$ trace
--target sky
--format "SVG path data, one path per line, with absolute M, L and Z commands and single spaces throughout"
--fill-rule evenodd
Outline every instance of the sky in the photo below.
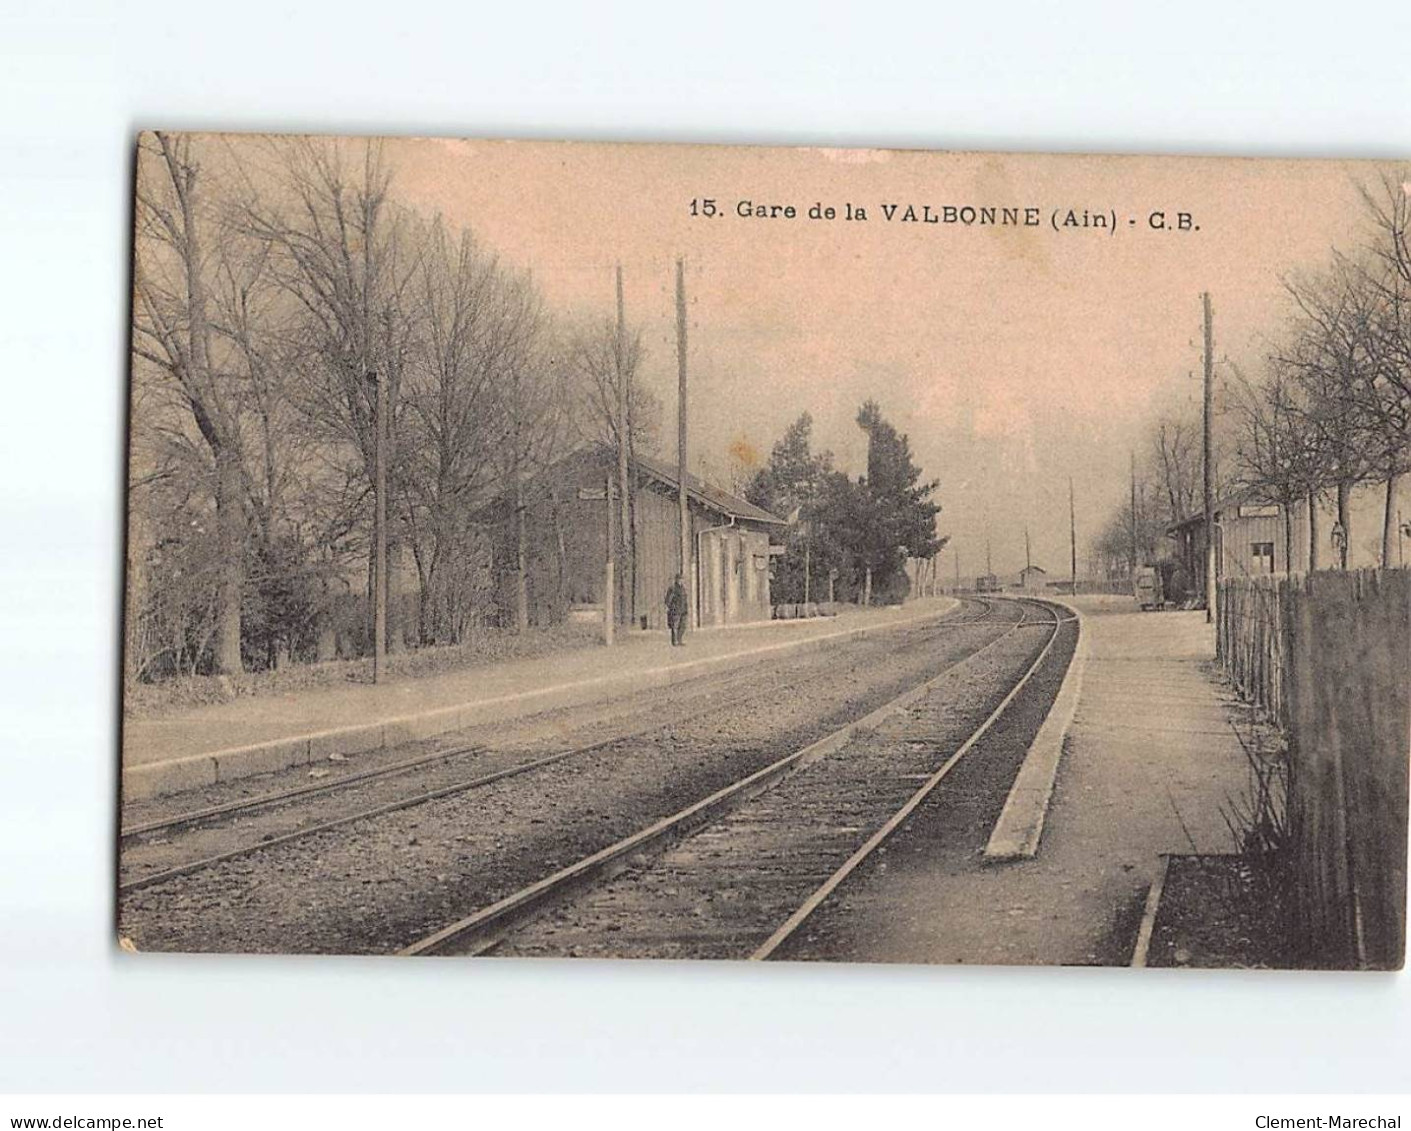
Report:
M 980 573 L 988 542 L 995 571 L 1009 573 L 1024 565 L 1024 529 L 1031 531 L 1033 561 L 1058 577 L 1069 573 L 1068 480 L 1073 477 L 1081 572 L 1086 543 L 1126 496 L 1130 453 L 1148 422 L 1165 409 L 1201 403 L 1201 292 L 1212 293 L 1218 370 L 1256 374 L 1263 351 L 1288 318 L 1281 278 L 1320 267 L 1334 246 L 1349 248 L 1367 237 L 1357 187 L 1378 171 L 1360 162 L 927 153 L 923 152 L 396 139 L 386 146 L 402 201 L 471 230 L 508 262 L 530 270 L 551 306 L 579 317 L 612 316 L 615 265 L 622 265 L 627 319 L 644 330 L 643 376 L 664 403 L 661 454 L 675 458 L 676 360 L 674 262 L 685 259 L 689 318 L 689 445 L 692 467 L 720 479 L 728 474 L 731 449 L 764 458 L 789 423 L 806 410 L 815 420 L 815 442 L 854 475 L 865 469 L 866 440 L 853 418 L 869 397 L 904 434 L 927 478 L 939 479 L 942 576 Z M 903 222 L 907 204 L 944 218 L 944 207 L 1037 209 L 1038 226 Z M 741 216 L 741 204 L 794 206 L 795 218 Z M 1108 227 L 1081 226 L 1083 211 L 1105 214 Z M 837 209 L 838 219 L 809 219 L 814 204 Z M 718 216 L 691 215 L 704 199 L 714 199 Z M 847 204 L 865 209 L 867 220 L 842 219 Z M 1165 213 L 1165 230 L 1151 226 L 1155 211 Z M 1070 208 L 1080 226 L 1062 226 Z

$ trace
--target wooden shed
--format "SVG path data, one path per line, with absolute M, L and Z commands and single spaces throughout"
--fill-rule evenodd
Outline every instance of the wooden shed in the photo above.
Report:
M 1281 504 L 1266 501 L 1257 491 L 1247 490 L 1222 499 L 1215 507 L 1216 545 L 1216 569 L 1218 577 L 1309 572 L 1312 568 L 1334 569 L 1339 561 L 1338 522 L 1334 491 L 1326 491 L 1316 507 L 1312 531 L 1307 500 L 1295 501 L 1286 526 Z M 1352 531 L 1347 548 L 1349 569 L 1381 567 L 1381 542 L 1386 505 L 1385 484 L 1359 484 L 1352 489 L 1348 510 Z M 1191 569 L 1199 587 L 1203 577 L 1204 519 L 1199 512 L 1167 530 L 1177 543 L 1177 556 L 1184 568 Z M 1404 564 L 1404 546 L 1393 544 L 1391 564 Z M 1317 560 L 1311 560 L 1310 541 L 1317 541 Z
M 1034 593 L 1043 591 L 1047 584 L 1047 571 L 1037 565 L 1028 565 L 1019 571 L 1017 586 L 1022 591 Z
M 1256 494 L 1246 492 L 1219 501 L 1213 509 L 1215 544 L 1215 568 L 1217 580 L 1228 576 L 1256 576 L 1287 572 L 1289 567 L 1286 560 L 1284 516 L 1280 504 L 1263 502 Z M 1176 540 L 1176 557 L 1200 594 L 1204 595 L 1206 537 L 1204 515 L 1202 511 L 1171 527 L 1168 532 Z

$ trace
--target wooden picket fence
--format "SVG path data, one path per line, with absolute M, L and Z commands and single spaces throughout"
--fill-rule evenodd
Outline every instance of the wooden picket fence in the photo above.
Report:
M 1405 944 L 1408 746 L 1411 736 L 1411 571 L 1322 572 L 1286 578 L 1228 579 L 1220 583 L 1217 649 L 1221 663 L 1240 693 L 1263 710 L 1286 734 L 1289 753 L 1287 858 L 1293 914 L 1306 962 L 1331 967 L 1400 968 Z

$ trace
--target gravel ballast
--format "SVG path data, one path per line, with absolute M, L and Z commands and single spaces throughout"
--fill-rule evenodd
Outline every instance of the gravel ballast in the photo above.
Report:
M 392 951 L 449 919 L 489 902 L 678 808 L 867 712 L 1004 632 L 1003 613 L 987 624 L 951 619 L 897 632 L 884 641 L 864 639 L 787 663 L 755 665 L 737 679 L 701 685 L 696 696 L 656 694 L 622 715 L 636 732 L 651 711 L 660 725 L 597 751 L 458 795 L 366 820 L 215 866 L 120 897 L 120 931 L 143 950 L 378 953 Z M 342 794 L 256 819 L 239 837 L 272 835 L 291 820 L 311 822 L 352 799 Z M 543 750 L 553 742 L 542 729 L 536 741 L 510 727 L 486 759 Z M 148 867 L 162 866 L 198 846 L 176 837 L 143 858 Z M 615 725 L 601 712 L 573 735 L 573 743 Z M 358 803 L 385 790 L 409 788 L 403 779 L 381 779 Z M 206 832 L 201 851 L 222 841 Z M 708 710 L 712 694 L 720 710 Z

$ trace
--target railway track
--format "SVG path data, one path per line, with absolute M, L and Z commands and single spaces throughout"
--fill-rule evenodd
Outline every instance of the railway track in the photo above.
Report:
M 120 840 L 125 843 L 144 836 L 186 828 L 219 818 L 266 809 L 314 795 L 342 790 L 364 782 L 411 772 L 423 767 L 470 755 L 484 753 L 486 748 L 479 743 L 433 753 L 358 772 L 325 782 L 318 782 L 265 793 L 255 796 L 122 827 L 119 832 Z
M 870 859 L 994 727 L 1050 656 L 1066 617 L 1052 606 L 1028 600 L 1017 602 L 1024 613 L 1007 631 L 876 710 L 677 811 L 405 946 L 401 955 L 556 954 L 619 956 L 770 958 L 865 860 Z M 938 693 L 962 670 L 1011 647 L 1032 629 L 1043 635 L 1041 643 L 1021 645 L 996 693 L 985 698 L 983 717 L 963 716 L 948 695 Z
M 274 835 L 267 835 L 230 849 L 201 856 L 120 880 L 119 894 L 140 891 L 232 861 L 385 815 L 472 791 L 577 758 L 648 739 L 663 730 L 706 718 L 719 710 L 719 703 L 711 702 L 703 708 L 630 732 L 524 759 L 499 768 L 354 809 Z M 124 850 L 165 833 L 211 827 L 253 814 L 290 806 L 425 771 L 432 772 L 468 757 L 485 757 L 492 752 L 483 744 L 469 744 L 345 775 L 330 781 L 310 783 L 170 815 L 122 827 L 120 837 Z M 930 627 L 983 624 L 996 612 L 996 601 L 980 598 L 967 605 L 961 614 Z M 780 695 L 779 687 L 757 692 L 755 698 Z M 736 709 L 747 709 L 751 697 L 747 694 L 743 701 L 735 700 Z M 748 681 L 749 676 L 732 673 L 731 680 Z

